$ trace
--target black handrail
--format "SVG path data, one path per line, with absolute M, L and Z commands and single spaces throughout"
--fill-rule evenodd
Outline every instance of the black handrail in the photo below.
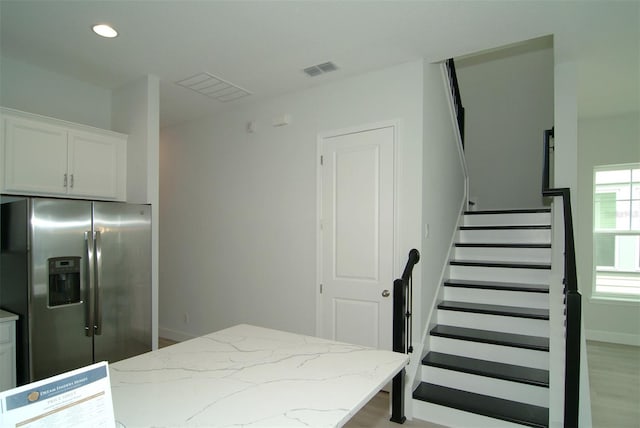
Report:
M 403 272 L 402 276 L 394 281 L 393 296 L 393 352 L 410 353 L 414 350 L 411 345 L 412 329 L 412 278 L 413 268 L 419 261 L 420 255 L 417 249 L 412 249 L 409 253 L 407 262 Z M 404 380 L 405 370 L 403 369 L 393 378 L 392 385 L 392 410 L 391 421 L 401 424 L 406 420 L 404 413 Z
M 578 291 L 575 246 L 571 205 L 571 196 L 569 188 L 549 188 L 550 141 L 554 136 L 554 128 L 544 131 L 543 175 L 542 186 L 542 195 L 549 197 L 561 196 L 563 203 L 564 227 L 564 284 L 566 325 L 565 340 L 565 390 L 564 413 L 564 426 L 568 428 L 578 427 L 579 411 L 580 366 L 581 302 L 581 296 Z
M 465 114 L 465 110 L 462 104 L 461 95 L 453 57 L 445 61 L 447 69 L 451 93 L 453 97 L 454 106 L 458 128 L 460 133 L 462 146 L 464 149 L 464 136 Z
M 550 190 L 550 151 L 555 147 L 551 147 L 550 141 L 554 136 L 554 128 L 552 128 L 544 131 L 543 146 L 543 163 L 542 186 L 542 193 L 543 195 Z
M 420 255 L 417 249 L 412 249 L 409 253 L 407 263 L 403 272 L 402 277 L 394 281 L 393 320 L 393 352 L 411 353 L 414 350 L 411 344 L 412 326 L 411 320 L 412 314 L 412 274 L 413 268 L 419 261 Z

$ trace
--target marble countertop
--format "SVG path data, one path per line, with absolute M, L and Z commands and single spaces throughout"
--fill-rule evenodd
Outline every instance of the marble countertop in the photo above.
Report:
M 0 322 L 6 322 L 15 321 L 19 319 L 18 315 L 12 313 L 4 310 L 0 309 Z
M 247 325 L 239 325 L 109 365 L 115 418 L 127 428 L 150 427 L 327 427 L 342 426 L 409 362 L 406 355 L 318 338 Z

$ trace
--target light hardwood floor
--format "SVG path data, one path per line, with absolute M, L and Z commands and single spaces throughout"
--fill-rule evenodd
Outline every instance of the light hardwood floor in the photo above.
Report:
M 343 427 L 348 428 L 430 428 L 439 428 L 443 426 L 415 419 L 410 421 L 408 420 L 402 425 L 390 421 L 390 398 L 388 393 L 384 392 L 380 392 L 375 396 Z
M 587 344 L 593 428 L 640 428 L 640 347 L 590 341 Z M 389 421 L 389 394 L 385 392 L 380 392 L 344 426 L 348 428 L 399 428 L 400 426 L 408 428 L 439 428 L 442 426 L 415 419 L 399 425 Z M 159 338 L 159 347 L 168 346 L 176 342 L 167 339 Z
M 587 345 L 592 416 L 594 428 L 640 428 L 640 347 L 590 341 Z
M 178 343 L 178 342 L 168 339 L 160 337 L 158 339 L 158 344 L 159 348 L 167 347 L 168 346 Z

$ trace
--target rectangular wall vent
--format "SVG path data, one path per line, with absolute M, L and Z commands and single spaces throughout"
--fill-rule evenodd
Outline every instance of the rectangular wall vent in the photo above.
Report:
M 302 70 L 310 77 L 315 77 L 320 75 L 326 73 L 338 70 L 338 68 L 332 61 L 323 63 L 308 67 Z
M 216 100 L 223 102 L 231 101 L 251 95 L 249 91 L 207 72 L 203 72 L 174 83 Z

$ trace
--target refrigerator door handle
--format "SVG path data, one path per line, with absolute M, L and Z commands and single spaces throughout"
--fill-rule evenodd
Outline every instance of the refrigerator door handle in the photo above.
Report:
M 86 246 L 86 273 L 85 277 L 87 283 L 86 314 L 85 335 L 92 338 L 94 334 L 94 308 L 95 300 L 94 293 L 95 295 L 94 286 L 95 275 L 94 266 L 94 244 L 93 233 L 90 231 L 86 231 L 84 235 Z
M 96 230 L 95 235 L 95 258 L 96 262 L 95 281 L 95 335 L 101 335 L 102 331 L 102 307 L 101 303 L 102 297 L 102 271 L 101 232 Z

